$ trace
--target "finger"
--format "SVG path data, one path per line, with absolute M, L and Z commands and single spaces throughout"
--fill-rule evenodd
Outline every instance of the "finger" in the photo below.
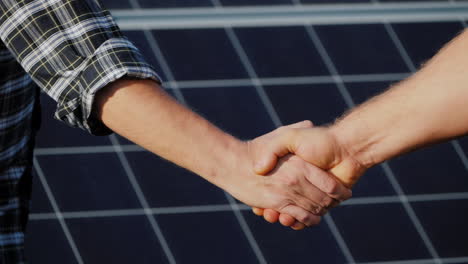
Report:
M 297 205 L 314 214 L 321 216 L 325 215 L 334 203 L 336 200 L 332 198 L 312 184 L 306 179 L 306 175 L 305 177 L 299 179 L 299 181 L 295 187 L 294 192 L 290 198 Z M 304 166 L 312 166 L 307 164 Z
M 311 212 L 307 211 L 302 208 L 298 206 L 293 205 L 289 205 L 281 209 L 280 213 L 288 214 L 289 215 L 308 226 L 314 226 L 319 224 L 321 220 L 321 217 L 313 214 Z
M 287 154 L 290 153 L 290 136 L 281 136 L 281 134 L 274 139 L 269 142 L 267 147 L 254 155 L 254 173 L 261 175 L 265 175 L 269 172 L 274 169 L 277 163 L 278 159 Z M 306 120 L 279 128 L 272 132 L 272 134 L 286 133 L 284 128 L 294 129 L 305 128 L 309 128 L 313 127 L 313 123 L 309 120 Z
M 265 175 L 269 172 L 274 169 L 276 165 L 278 160 L 278 156 L 272 151 L 267 152 L 269 153 L 260 154 L 261 156 L 258 161 L 255 161 L 254 170 L 255 173 L 261 175 Z
M 319 203 L 314 201 L 320 201 L 321 198 L 326 197 L 327 197 L 325 194 L 321 193 L 317 195 L 320 197 L 312 200 L 309 198 L 304 197 L 300 196 L 295 196 L 291 199 L 296 202 L 295 203 L 296 205 L 313 214 L 318 216 L 322 216 L 326 214 L 328 211 L 327 207 L 323 205 L 317 204 Z M 319 192 L 321 191 L 316 190 Z
M 314 186 L 309 184 L 309 185 L 302 186 L 301 190 L 298 194 L 293 196 L 292 200 L 296 203 L 296 205 L 307 210 L 312 213 L 319 216 L 323 216 L 328 213 L 329 210 L 338 204 L 340 202 L 330 197 L 326 194 Z
M 279 222 L 284 226 L 291 226 L 295 224 L 296 220 L 291 216 L 287 214 L 280 214 L 279 218 Z
M 331 174 L 315 166 L 310 164 L 306 164 L 305 168 L 307 172 L 305 174 L 308 181 L 330 197 L 339 201 L 344 201 L 348 199 L 352 196 L 352 191 L 346 187 Z
M 263 216 L 265 220 L 271 223 L 275 223 L 278 222 L 280 214 L 277 211 L 269 209 L 265 209 L 264 212 Z
M 291 226 L 292 229 L 297 231 L 302 230 L 307 226 L 302 223 L 297 221 Z
M 287 174 L 281 175 L 281 180 L 285 185 L 285 191 L 287 191 L 289 200 L 294 204 L 316 215 L 323 215 L 327 213 L 327 209 L 332 205 L 335 200 L 319 189 L 306 178 L 310 176 L 312 169 L 316 169 L 314 173 L 321 173 L 327 176 L 329 175 L 327 173 L 306 162 L 297 156 L 289 155 L 280 160 L 278 167 L 280 169 L 285 162 L 288 165 L 287 170 L 288 168 Z
M 283 165 L 287 163 L 287 174 L 281 175 L 280 179 L 284 185 L 283 189 L 288 196 L 289 201 L 298 206 L 314 214 L 321 215 L 325 214 L 326 208 L 332 203 L 333 199 L 309 182 L 306 178 L 305 174 L 308 173 L 306 166 L 312 166 L 296 156 L 288 155 L 279 161 L 278 169 L 284 168 Z M 276 173 L 275 169 L 274 173 Z
M 259 216 L 263 216 L 264 210 L 264 209 L 253 207 L 252 210 L 255 215 Z
M 280 214 L 279 222 L 284 226 L 288 226 L 295 230 L 301 230 L 305 228 L 306 226 L 302 223 L 298 221 L 291 216 L 287 214 Z

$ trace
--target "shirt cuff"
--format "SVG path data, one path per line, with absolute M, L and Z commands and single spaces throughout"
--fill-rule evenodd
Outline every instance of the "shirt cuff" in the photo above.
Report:
M 81 67 L 70 74 L 73 79 L 68 82 L 76 88 L 71 91 L 80 91 L 80 93 L 71 93 L 67 94 L 60 100 L 54 117 L 74 127 L 78 127 L 83 129 L 94 135 L 108 135 L 113 132 L 98 119 L 93 114 L 92 116 L 94 99 L 97 92 L 104 87 L 113 82 L 123 77 L 127 77 L 141 79 L 151 79 L 161 84 L 162 80 L 150 65 L 145 61 L 136 47 L 129 40 L 122 38 L 114 38 L 106 41 L 95 51 L 93 55 L 84 62 Z

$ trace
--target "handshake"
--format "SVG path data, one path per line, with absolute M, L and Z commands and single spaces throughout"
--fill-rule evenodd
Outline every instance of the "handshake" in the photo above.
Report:
M 351 187 L 368 168 L 381 162 L 422 147 L 456 138 L 468 134 L 468 109 L 466 105 L 468 98 L 468 76 L 465 71 L 468 66 L 468 56 L 465 49 L 468 44 L 468 31 L 465 30 L 445 46 L 414 75 L 352 109 L 330 127 L 313 127 L 311 122 L 307 121 L 279 128 L 272 132 L 246 143 L 248 155 L 246 163 L 254 161 L 244 175 L 251 173 L 253 177 L 247 179 L 237 178 L 242 181 L 240 185 L 223 186 L 223 188 L 253 208 L 255 214 L 262 215 L 269 222 L 280 221 L 283 225 L 298 229 L 318 224 L 321 216 L 341 202 L 351 197 Z M 239 190 L 244 188 L 245 192 L 237 192 L 230 187 Z
M 97 95 L 97 115 L 106 126 L 156 154 L 188 169 L 228 192 L 239 200 L 252 207 L 255 213 L 264 217 L 269 222 L 280 222 L 295 229 L 316 225 L 327 211 L 350 197 L 352 186 L 366 170 L 376 164 L 413 150 L 468 134 L 468 109 L 466 105 L 468 98 L 468 76 L 466 72 L 468 61 L 466 50 L 468 43 L 468 30 L 449 43 L 414 75 L 352 109 L 331 126 L 315 128 L 309 120 L 276 129 L 272 132 L 248 142 L 243 142 L 223 132 L 204 119 L 174 101 L 151 81 L 119 80 Z
M 248 154 L 244 161 L 251 162 L 247 178 L 237 175 L 237 182 L 222 187 L 243 202 L 253 207 L 254 213 L 263 217 L 269 222 L 273 223 L 278 221 L 285 226 L 289 226 L 297 231 L 309 226 L 318 225 L 322 216 L 329 210 L 352 196 L 351 188 L 361 175 L 367 168 L 362 162 L 350 155 L 350 151 L 344 143 L 334 134 L 333 127 L 314 127 L 311 121 L 303 121 L 298 123 L 282 127 L 246 143 L 246 150 Z M 242 168 L 241 162 L 236 162 L 236 169 Z

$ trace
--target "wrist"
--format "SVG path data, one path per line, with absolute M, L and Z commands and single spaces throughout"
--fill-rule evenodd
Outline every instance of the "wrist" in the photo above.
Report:
M 242 159 L 247 159 L 248 148 L 247 143 L 237 139 L 233 137 L 229 137 L 223 142 L 218 150 L 212 152 L 215 158 L 211 160 L 211 168 L 209 172 L 212 183 L 221 188 L 229 192 L 233 185 L 235 180 L 240 177 L 239 173 L 242 166 L 246 166 Z
M 362 131 L 366 131 L 365 127 L 363 127 L 356 129 L 346 121 L 338 121 L 338 122 L 329 127 L 329 133 L 333 136 L 335 140 L 342 150 L 342 160 L 352 158 L 363 167 L 367 169 L 379 163 L 375 157 L 374 146 L 378 144 L 372 137 L 361 132 Z
M 329 133 L 333 137 L 339 153 L 339 162 L 330 172 L 338 177 L 346 186 L 351 187 L 357 182 L 362 174 L 368 169 L 378 163 L 373 155 L 371 143 L 367 142 L 365 136 L 358 135 L 358 131 L 352 129 L 345 124 L 337 123 L 327 128 Z

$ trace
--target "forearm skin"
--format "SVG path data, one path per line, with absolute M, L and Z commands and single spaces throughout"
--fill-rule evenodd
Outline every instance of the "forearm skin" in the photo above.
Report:
M 348 153 L 367 168 L 396 156 L 434 143 L 451 139 L 468 133 L 468 32 L 465 31 L 449 43 L 417 73 L 388 90 L 357 107 L 334 124 L 330 129 L 340 143 L 346 146 Z
M 112 84 L 100 91 L 96 98 L 95 106 L 97 110 L 96 114 L 110 129 L 152 152 L 162 157 L 194 172 L 220 187 L 224 187 L 224 180 L 216 179 L 223 176 L 223 170 L 234 165 L 237 159 L 235 153 L 239 153 L 245 144 L 220 130 L 198 115 L 181 105 L 164 92 L 156 82 L 148 80 L 128 80 L 122 79 Z

